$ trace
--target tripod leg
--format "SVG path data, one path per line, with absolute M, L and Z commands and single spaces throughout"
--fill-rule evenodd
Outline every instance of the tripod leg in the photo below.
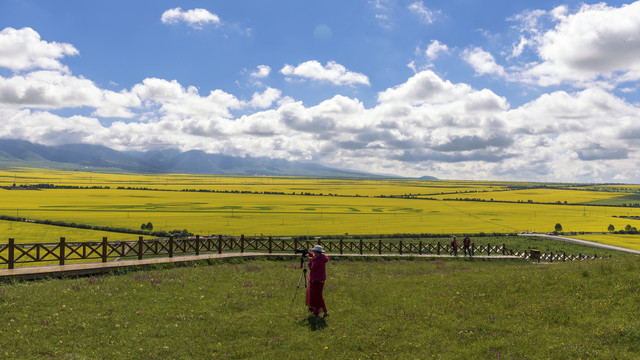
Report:
M 290 310 L 296 298 L 298 290 L 300 287 L 301 282 L 302 284 L 303 277 L 305 280 L 305 288 L 307 287 L 306 272 L 303 272 L 296 287 L 296 292 L 295 290 L 294 296 L 291 303 L 290 308 Z
M 305 283 L 305 288 L 308 288 L 309 287 L 307 274 L 307 269 L 303 269 L 303 275 Z

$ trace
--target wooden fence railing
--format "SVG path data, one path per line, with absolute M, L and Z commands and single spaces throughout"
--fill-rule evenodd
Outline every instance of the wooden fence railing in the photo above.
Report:
M 199 255 L 203 253 L 239 252 L 294 253 L 294 249 L 310 248 L 317 244 L 322 245 L 327 252 L 343 254 L 426 254 L 443 255 L 452 253 L 452 246 L 447 243 L 428 243 L 420 240 L 391 242 L 376 241 L 350 240 L 313 241 L 307 240 L 268 238 L 245 238 L 243 234 L 240 238 L 232 237 L 207 237 L 155 239 L 144 240 L 141 235 L 137 241 L 108 241 L 106 237 L 100 242 L 67 242 L 63 236 L 58 243 L 17 243 L 11 238 L 7 244 L 0 244 L 0 268 L 14 269 L 17 264 L 45 265 L 50 264 L 64 265 L 71 261 L 84 261 L 105 262 L 121 259 L 144 258 L 183 255 Z M 480 245 L 472 244 L 471 249 L 473 255 L 507 255 L 520 257 L 525 259 L 551 261 L 570 261 L 600 258 L 596 256 L 559 254 L 538 254 L 532 257 L 533 252 L 527 251 L 519 252 L 507 249 L 505 245 Z M 458 248 L 459 255 L 463 254 L 462 249 Z

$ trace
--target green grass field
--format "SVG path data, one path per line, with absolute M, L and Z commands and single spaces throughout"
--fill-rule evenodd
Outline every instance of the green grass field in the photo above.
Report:
M 325 320 L 309 317 L 303 302 L 303 291 L 295 289 L 301 272 L 296 261 L 261 261 L 203 264 L 93 277 L 0 284 L 0 356 L 6 359 L 220 359 L 296 359 L 307 358 L 332 359 L 631 359 L 640 357 L 640 315 L 634 310 L 640 307 L 638 273 L 640 266 L 635 257 L 622 256 L 614 259 L 547 265 L 539 265 L 521 261 L 333 261 L 329 264 L 325 297 L 331 316 Z M 291 307 L 295 291 L 299 295 Z

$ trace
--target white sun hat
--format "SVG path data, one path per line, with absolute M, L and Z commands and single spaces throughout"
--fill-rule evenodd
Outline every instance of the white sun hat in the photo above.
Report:
M 323 253 L 324 251 L 323 247 L 320 245 L 315 245 L 312 249 L 312 251 L 314 251 L 318 252 Z

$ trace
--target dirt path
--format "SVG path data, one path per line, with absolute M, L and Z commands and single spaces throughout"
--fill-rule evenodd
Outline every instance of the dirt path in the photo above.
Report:
M 553 239 L 556 240 L 570 242 L 590 246 L 603 248 L 632 253 L 636 254 L 640 254 L 640 251 L 625 248 L 616 246 L 610 245 L 589 241 L 583 240 L 567 237 L 554 235 L 542 234 L 517 234 L 521 236 L 540 237 Z

